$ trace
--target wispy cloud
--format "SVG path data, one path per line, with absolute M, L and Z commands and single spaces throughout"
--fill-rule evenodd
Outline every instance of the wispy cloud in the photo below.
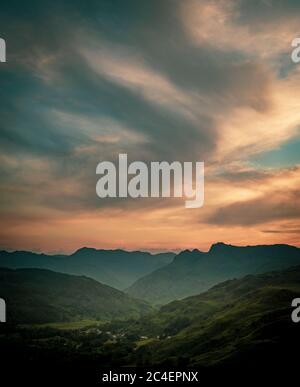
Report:
M 300 113 L 300 66 L 290 63 L 291 41 L 299 32 L 299 1 L 228 1 L 153 1 L 150 8 L 147 1 L 131 0 L 127 2 L 92 2 L 88 8 L 79 2 L 20 6 L 17 11 L 7 3 L 0 18 L 1 24 L 9 48 L 8 63 L 0 68 L 1 89 L 0 160 L 1 215 L 7 224 L 0 236 L 1 246 L 53 250 L 59 248 L 71 250 L 81 245 L 165 248 L 206 247 L 217 239 L 240 244 L 253 240 L 263 243 L 281 241 L 297 243 L 296 236 L 299 202 L 299 166 L 266 168 L 255 162 L 256 158 L 299 137 Z M 119 152 L 128 153 L 130 160 L 206 161 L 205 204 L 200 210 L 186 211 L 178 200 L 99 200 L 95 194 L 95 167 L 100 160 L 116 160 Z

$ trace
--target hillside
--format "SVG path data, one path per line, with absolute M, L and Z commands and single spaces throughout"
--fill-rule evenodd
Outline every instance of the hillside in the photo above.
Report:
M 129 286 L 139 278 L 171 262 L 175 254 L 171 253 L 149 254 L 151 253 L 136 251 L 130 252 L 122 250 L 100 250 L 84 247 L 69 255 L 53 255 L 39 254 L 23 251 L 10 252 L 0 251 L 0 267 L 15 268 L 42 268 L 69 274 L 84 275 L 121 290 Z
M 138 323 L 131 325 L 131 334 L 135 332 L 148 337 L 149 344 L 140 345 L 136 354 L 136 363 L 146 365 L 165 364 L 177 366 L 181 364 L 200 367 L 219 366 L 246 366 L 252 368 L 259 367 L 265 364 L 293 362 L 294 344 L 300 340 L 300 332 L 297 325 L 291 321 L 291 301 L 300 296 L 300 266 L 286 270 L 257 275 L 249 275 L 241 279 L 228 281 L 215 286 L 205 293 L 179 301 L 175 301 L 161 308 L 159 312 L 152 314 L 151 318 L 142 318 Z
M 179 369 L 189 366 L 198 369 L 201 375 L 212 377 L 216 371 L 227 371 L 231 377 L 239 371 L 249 372 L 258 378 L 260 370 L 266 377 L 278 370 L 284 375 L 297 367 L 300 336 L 299 325 L 291 321 L 291 301 L 300 296 L 300 266 L 286 270 L 256 275 L 248 275 L 240 279 L 227 281 L 213 287 L 205 293 L 170 303 L 140 318 L 120 321 L 109 321 L 99 326 L 68 330 L 45 327 L 24 327 L 5 325 L 0 326 L 0 345 L 3 350 L 1 360 L 2 364 L 21 364 L 33 368 L 40 366 L 52 367 L 54 362 L 64 370 L 81 369 L 86 377 L 86 369 L 93 373 L 99 371 L 99 364 L 104 367 L 135 366 L 157 367 Z
M 191 251 L 187 250 L 177 255 L 171 263 L 153 272 L 138 280 L 126 290 L 130 295 L 139 297 L 153 303 L 162 304 L 169 302 L 176 299 L 181 299 L 188 296 L 198 294 L 208 289 L 218 283 L 226 280 L 240 277 L 249 274 L 254 274 L 261 273 L 273 270 L 279 270 L 300 264 L 300 249 L 293 246 L 285 245 L 255 246 L 240 247 L 217 243 L 206 253 L 196 250 Z
M 15 270 L 0 268 L 0 296 L 6 300 L 7 308 L 7 321 L 21 323 L 42 323 L 72 321 L 87 319 L 99 320 L 122 319 L 133 317 L 138 317 L 152 309 L 142 301 L 136 300 L 120 291 L 86 277 L 82 277 L 58 273 L 42 269 L 19 269 Z

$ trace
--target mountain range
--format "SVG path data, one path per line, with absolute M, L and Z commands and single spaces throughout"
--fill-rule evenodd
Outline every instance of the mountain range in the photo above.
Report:
M 191 251 L 186 250 L 176 255 L 172 262 L 139 279 L 125 291 L 131 295 L 148 301 L 155 304 L 164 304 L 176 299 L 180 299 L 203 292 L 219 282 L 240 277 L 249 274 L 256 274 L 274 270 L 279 270 L 300 264 L 300 249 L 296 247 L 282 244 L 274 245 L 265 245 L 238 247 L 221 243 L 217 243 L 212 245 L 208 252 L 202 252 L 196 249 Z
M 84 275 L 94 279 L 100 282 L 121 290 L 129 286 L 139 278 L 171 262 L 174 257 L 175 253 L 164 253 L 152 254 L 148 252 L 134 251 L 131 252 L 122 250 L 106 250 L 83 247 L 70 255 L 52 255 L 40 254 L 24 251 L 16 251 L 14 252 L 0 251 L 0 267 L 15 268 L 41 268 L 69 274 L 80 275 Z
M 300 264 L 300 249 L 293 246 L 281 244 L 276 245 L 234 246 L 219 242 L 212 245 L 208 253 L 197 250 L 185 250 L 176 255 L 172 253 L 151 254 L 147 252 L 136 251 L 130 252 L 122 250 L 100 250 L 84 247 L 69 255 L 50 255 L 19 251 L 13 252 L 0 251 L 0 267 L 13 268 L 40 268 L 75 275 L 83 275 L 105 284 L 124 291 L 134 298 L 142 299 L 153 304 L 161 305 L 177 299 L 181 299 L 204 292 L 216 284 L 229 279 L 239 278 L 247 274 L 256 274 L 274 270 L 279 270 Z
M 103 315 L 101 308 L 110 308 L 110 317 L 118 317 L 112 313 L 120 313 L 131 318 L 108 321 L 92 326 L 69 330 L 52 327 L 18 326 L 11 324 L 0 325 L 0 356 L 1 364 L 20 364 L 33 367 L 47 366 L 49 369 L 62 364 L 61 370 L 70 372 L 81 368 L 85 377 L 88 369 L 94 375 L 99 369 L 99 365 L 103 367 L 133 366 L 156 367 L 179 369 L 189 367 L 199 370 L 201 378 L 208 370 L 210 378 L 218 371 L 226 370 L 231 377 L 239 371 L 243 371 L 243 377 L 253 374 L 258 378 L 261 371 L 265 376 L 274 375 L 275 370 L 289 376 L 298 366 L 298 349 L 297 344 L 300 340 L 299 326 L 291 320 L 291 301 L 300 295 L 300 265 L 285 270 L 245 276 L 241 278 L 226 281 L 214 286 L 206 292 L 164 305 L 158 310 L 150 309 L 133 300 L 129 300 L 124 294 L 85 278 L 54 273 L 43 270 L 0 270 L 1 282 L 5 284 L 7 298 L 12 291 L 22 300 L 20 305 L 12 304 L 22 318 L 44 311 L 46 316 L 55 317 L 52 310 L 43 309 L 44 305 L 55 306 L 59 315 L 72 312 L 70 317 Z

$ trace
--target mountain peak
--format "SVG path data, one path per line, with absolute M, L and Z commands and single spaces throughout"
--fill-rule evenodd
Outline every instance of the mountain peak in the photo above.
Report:
M 196 259 L 197 260 L 202 254 L 206 254 L 201 251 L 197 249 L 189 250 L 190 249 L 185 249 L 175 256 L 173 262 L 189 262 Z
M 73 253 L 72 255 L 84 253 L 88 253 L 95 252 L 96 250 L 95 248 L 87 247 L 84 247 L 80 248 Z
M 210 249 L 209 252 L 222 251 L 227 250 L 235 246 L 228 244 L 227 244 L 223 242 L 217 242 L 213 244 L 212 244 Z
M 191 249 L 186 249 L 182 251 L 178 254 L 177 255 L 177 256 L 181 255 L 192 254 L 202 254 L 203 252 L 198 249 L 194 248 L 196 249 L 189 250 Z

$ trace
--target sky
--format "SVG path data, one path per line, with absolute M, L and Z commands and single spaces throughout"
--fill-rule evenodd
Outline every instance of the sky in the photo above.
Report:
M 291 62 L 292 40 L 300 35 L 300 1 L 270 0 L 174 0 L 22 1 L 10 1 L 0 5 L 0 37 L 5 39 L 7 47 L 7 63 L 0 63 L 0 214 L 1 220 L 0 249 L 41 251 L 54 253 L 71 252 L 81 247 L 138 249 L 157 251 L 197 248 L 206 250 L 217 241 L 239 245 L 282 243 L 300 245 L 300 64 Z M 205 161 L 205 199 L 203 208 L 186 209 L 181 199 L 128 198 L 100 199 L 96 194 L 96 166 L 101 160 L 116 161 L 119 153 L 127 153 L 130 161 Z

